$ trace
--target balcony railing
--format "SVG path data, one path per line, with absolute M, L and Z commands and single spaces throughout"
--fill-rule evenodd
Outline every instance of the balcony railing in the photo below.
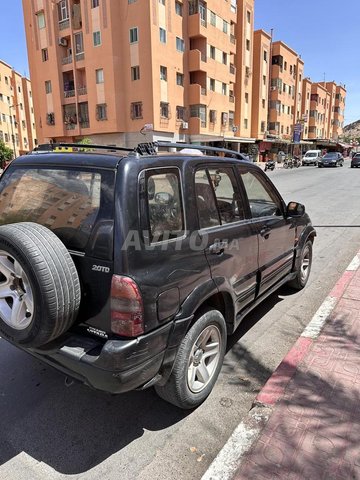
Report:
M 90 124 L 88 119 L 87 121 L 81 121 L 80 123 L 80 127 L 83 128 L 90 128 Z
M 207 91 L 205 87 L 201 87 L 201 95 L 207 95 Z
M 70 24 L 70 20 L 68 19 L 64 19 L 66 20 L 59 21 L 59 30 L 63 30 L 69 28 Z
M 75 90 L 66 90 L 68 91 L 64 91 L 64 97 L 66 98 L 70 98 L 75 96 Z
M 232 104 L 233 103 L 235 102 L 235 98 L 234 95 L 229 95 L 229 100 Z
M 77 124 L 73 123 L 66 123 L 65 126 L 66 130 L 75 130 L 77 126 Z
M 77 91 L 79 96 L 86 95 L 87 93 L 87 87 L 85 86 L 81 86 L 83 87 L 78 87 Z
M 230 34 L 230 41 L 232 44 L 236 44 L 236 38 L 234 34 Z
M 234 65 L 232 64 L 230 64 L 229 71 L 230 69 L 230 74 L 234 74 L 235 76 L 236 69 Z
M 62 58 L 62 64 L 65 65 L 72 63 L 72 55 L 65 57 Z
M 78 53 L 75 55 L 76 61 L 79 61 L 84 60 L 85 56 L 85 54 L 83 51 L 82 53 Z

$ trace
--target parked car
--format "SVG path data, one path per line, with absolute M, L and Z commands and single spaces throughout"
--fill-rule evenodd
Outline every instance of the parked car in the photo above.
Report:
M 313 165 L 317 166 L 318 162 L 318 161 L 321 157 L 321 150 L 308 150 L 302 158 L 302 165 L 304 166 Z
M 351 163 L 351 168 L 360 167 L 360 153 L 356 153 L 352 158 Z
M 335 167 L 339 166 L 343 167 L 344 161 L 344 159 L 341 153 L 337 152 L 330 152 L 321 157 L 318 161 L 318 166 L 319 168 L 328 166 L 331 167 Z
M 247 314 L 281 286 L 287 284 L 297 290 L 304 288 L 310 275 L 315 230 L 303 205 L 291 201 L 287 206 L 278 191 L 262 170 L 235 152 L 206 148 L 213 155 L 195 155 L 165 152 L 157 155 L 156 148 L 145 144 L 133 151 L 118 147 L 116 153 L 96 153 L 97 146 L 91 145 L 88 152 L 31 153 L 13 161 L 0 180 L 0 336 L 69 376 L 99 390 L 116 393 L 153 387 L 162 398 L 184 409 L 196 407 L 206 399 L 215 384 L 225 355 L 227 336 L 232 334 Z M 169 144 L 160 147 L 181 148 L 185 145 Z

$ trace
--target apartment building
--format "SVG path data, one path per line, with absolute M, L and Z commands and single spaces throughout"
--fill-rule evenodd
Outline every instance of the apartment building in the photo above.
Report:
M 329 131 L 330 105 L 330 94 L 322 83 L 312 83 L 311 88 L 310 110 L 309 117 L 309 128 L 308 139 L 330 139 Z
M 31 77 L 38 87 L 34 93 L 34 101 L 39 138 L 41 142 L 53 140 L 71 142 L 87 136 L 98 143 L 134 145 L 140 141 L 167 140 L 200 142 L 233 141 L 239 142 L 249 140 L 251 129 L 252 75 L 254 0 L 152 0 L 113 1 L 109 0 L 62 0 L 55 2 L 43 0 L 23 0 L 25 22 Z
M 294 51 L 282 41 L 272 43 L 271 84 L 270 89 L 269 120 L 269 133 L 277 138 L 286 142 L 292 141 L 295 124 L 301 120 L 302 95 L 304 63 L 296 52 Z
M 309 119 L 310 111 L 311 95 L 312 81 L 308 78 L 304 78 L 302 82 L 303 82 L 302 89 L 302 126 L 303 124 L 302 133 L 302 140 L 309 140 Z
M 6 63 L 0 60 L 0 138 L 7 146 L 13 150 L 15 156 L 25 153 L 34 148 L 36 141 L 34 113 L 32 101 L 32 94 L 30 80 L 22 76 Z
M 332 135 L 335 140 L 338 140 L 343 133 L 344 123 L 345 108 L 346 98 L 346 91 L 345 86 L 341 85 L 337 85 L 336 88 L 334 108 L 334 115 L 332 129 Z
M 258 30 L 254 32 L 253 74 L 252 83 L 252 113 L 251 136 L 257 140 L 265 140 L 267 132 L 269 93 L 270 70 L 271 36 L 263 30 Z

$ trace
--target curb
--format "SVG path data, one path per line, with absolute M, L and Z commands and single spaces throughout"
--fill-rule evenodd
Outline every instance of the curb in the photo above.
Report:
M 237 426 L 220 452 L 210 465 L 201 480 L 231 480 L 246 454 L 256 441 L 271 415 L 274 406 L 283 395 L 299 364 L 307 354 L 314 342 L 319 336 L 323 327 L 357 271 L 360 267 L 360 251 L 359 251 L 313 317 L 298 339 L 254 400 L 253 406 L 243 421 Z

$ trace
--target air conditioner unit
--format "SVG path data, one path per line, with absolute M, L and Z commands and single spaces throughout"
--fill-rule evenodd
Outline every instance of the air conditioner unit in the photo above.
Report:
M 276 86 L 272 86 L 270 90 L 272 91 L 276 91 L 277 89 L 277 87 Z
M 68 40 L 66 38 L 62 37 L 60 37 L 59 40 L 59 45 L 62 46 L 67 47 L 68 45 Z
M 188 122 L 183 121 L 181 125 L 181 128 L 184 129 L 188 129 L 189 127 L 189 126 Z

